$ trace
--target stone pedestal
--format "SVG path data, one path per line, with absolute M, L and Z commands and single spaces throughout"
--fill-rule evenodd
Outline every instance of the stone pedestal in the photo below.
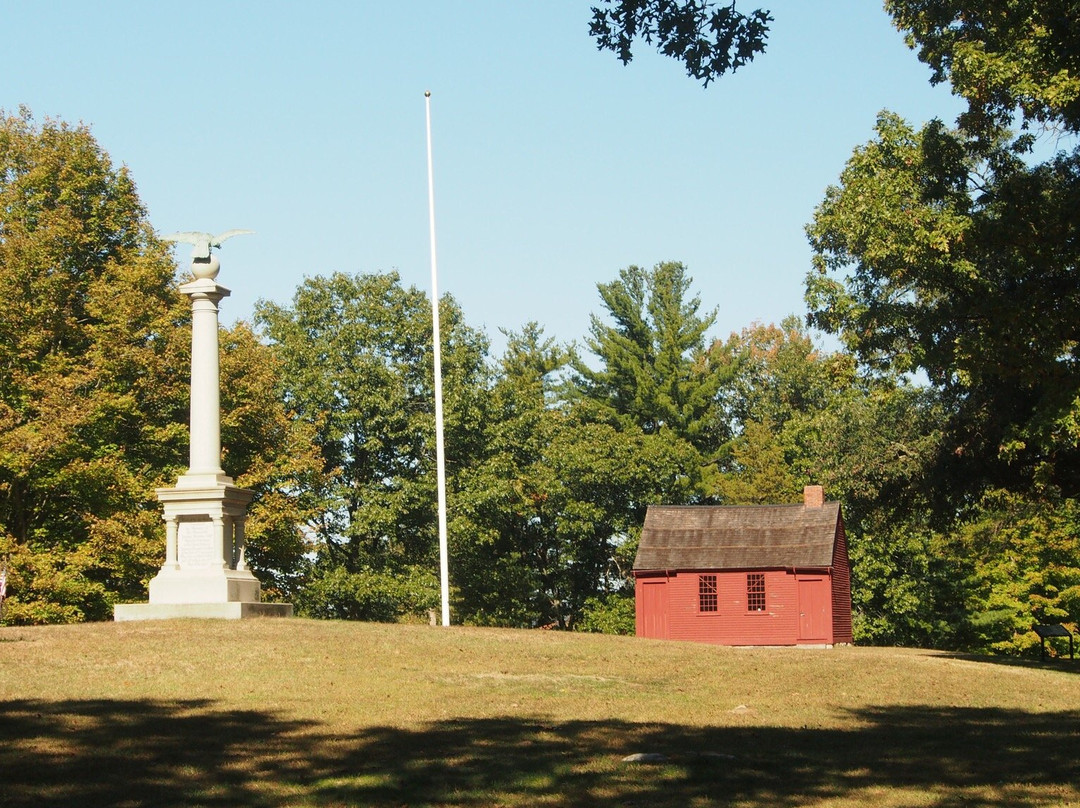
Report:
M 287 617 L 292 615 L 292 604 L 260 603 L 261 586 L 247 566 L 245 558 L 244 529 L 247 507 L 253 496 L 253 491 L 234 486 L 231 479 L 223 475 L 217 484 L 205 485 L 205 480 L 184 475 L 175 488 L 157 489 L 157 497 L 163 505 L 166 528 L 166 563 L 149 583 L 149 604 L 120 604 L 114 607 L 114 620 L 160 619 L 180 617 L 238 618 L 271 616 Z
M 157 496 L 163 507 L 166 530 L 165 562 L 157 575 L 149 582 L 149 604 L 119 604 L 114 607 L 114 620 L 125 620 L 200 617 L 237 618 L 259 616 L 292 616 L 292 604 L 261 604 L 260 584 L 246 565 L 244 531 L 247 509 L 255 492 L 234 486 L 234 482 L 221 468 L 218 338 L 218 302 L 231 292 L 215 281 L 219 265 L 216 259 L 192 266 L 197 279 L 179 288 L 192 300 L 192 369 L 190 415 L 190 467 L 173 488 L 157 489 Z
M 260 583 L 247 567 L 245 558 L 244 529 L 247 507 L 253 496 L 252 491 L 234 486 L 231 479 L 222 475 L 210 486 L 202 475 L 186 475 L 180 478 L 176 487 L 157 490 L 158 499 L 163 505 L 166 528 L 166 556 L 164 565 L 149 585 L 149 604 L 118 605 L 113 613 L 116 620 L 191 617 L 239 618 L 261 616 L 292 616 L 292 604 L 265 604 L 260 602 Z

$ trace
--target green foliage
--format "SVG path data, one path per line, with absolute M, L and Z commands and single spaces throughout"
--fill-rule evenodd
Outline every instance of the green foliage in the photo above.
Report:
M 304 494 L 302 515 L 282 514 L 270 526 L 282 537 L 276 547 L 294 553 L 302 547 L 300 525 L 307 525 L 317 550 L 310 577 L 295 598 L 301 610 L 311 616 L 387 620 L 434 606 L 426 570 L 437 570 L 433 371 L 430 301 L 419 289 L 402 287 L 398 274 L 336 275 L 307 279 L 297 290 L 291 308 L 261 301 L 256 315 L 281 367 L 279 392 L 301 426 L 295 445 L 317 457 L 317 474 L 301 467 L 305 477 L 295 477 L 295 490 Z M 458 489 L 458 477 L 473 466 L 485 420 L 486 338 L 466 326 L 454 300 L 444 297 L 440 310 L 449 491 Z M 293 561 L 292 585 L 306 574 L 306 564 Z
M 853 625 L 856 641 L 863 644 L 947 648 L 956 647 L 958 635 L 964 615 L 956 606 L 953 590 L 957 584 L 953 565 L 956 560 L 945 553 L 941 536 L 917 524 L 872 525 L 856 534 L 849 543 L 853 578 L 852 595 Z
M 633 597 L 625 594 L 611 593 L 603 596 L 587 598 L 583 608 L 581 618 L 575 626 L 576 630 L 585 632 L 624 635 L 633 635 L 636 629 L 635 622 L 635 602 Z
M 6 360 L 0 374 L 0 525 L 11 548 L 12 581 L 5 621 L 105 619 L 111 598 L 137 593 L 161 551 L 155 540 L 161 518 L 146 519 L 146 510 L 157 507 L 152 490 L 181 464 L 184 450 L 183 340 L 177 335 L 185 313 L 172 285 L 173 266 L 153 236 L 126 169 L 115 169 L 86 129 L 50 121 L 38 126 L 25 109 L 18 117 L 0 116 L 0 347 Z
M 897 372 L 922 370 L 940 394 L 951 416 L 938 459 L 939 486 L 952 486 L 953 504 L 972 501 L 984 485 L 1014 488 L 1056 486 L 1066 493 L 1080 491 L 1080 435 L 1074 430 L 1080 398 L 1080 362 L 1077 355 L 1080 288 L 1072 268 L 1078 260 L 1075 206 L 1080 190 L 1080 154 L 1061 155 L 1048 163 L 1027 167 L 1006 143 L 982 150 L 962 132 L 947 132 L 936 122 L 917 132 L 892 114 L 879 117 L 876 139 L 854 153 L 841 177 L 842 186 L 830 188 L 809 229 L 817 269 L 808 276 L 807 295 L 813 323 L 836 334 L 869 367 Z
M 758 54 L 764 52 L 771 17 L 768 11 L 760 9 L 745 15 L 737 11 L 734 3 L 717 6 L 708 0 L 602 0 L 602 7 L 593 7 L 590 34 L 597 42 L 598 49 L 614 51 L 625 66 L 631 61 L 634 41 L 641 39 L 651 45 L 655 42 L 658 51 L 684 63 L 688 75 L 708 86 L 711 81 L 748 63 Z
M 798 502 L 801 498 L 802 485 L 782 444 L 782 436 L 772 422 L 747 421 L 743 426 L 741 433 L 725 446 L 720 456 L 720 472 L 712 482 L 711 493 L 716 500 L 725 504 L 773 504 Z
M 818 465 L 805 456 L 803 435 L 809 419 L 826 409 L 837 388 L 854 380 L 839 358 L 820 353 L 798 319 L 790 316 L 779 326 L 757 324 L 731 336 L 726 342 L 712 345 L 710 361 L 722 371 L 727 381 L 719 396 L 732 437 L 719 447 L 708 486 L 709 495 L 725 504 L 755 504 L 800 502 L 803 484 L 820 481 Z
M 285 404 L 313 429 L 327 483 L 312 523 L 326 564 L 356 572 L 366 567 L 378 569 L 433 561 L 435 549 L 435 513 L 433 376 L 430 303 L 420 290 L 403 288 L 396 273 L 351 276 L 340 273 L 306 280 L 296 292 L 291 308 L 261 301 L 256 316 L 282 363 Z M 473 388 L 482 377 L 486 344 L 482 336 L 466 328 L 452 299 L 442 301 L 444 380 L 446 395 L 448 456 L 467 466 L 467 451 L 475 425 L 468 413 Z
M 846 513 L 855 525 L 874 531 L 902 522 L 914 525 L 929 523 L 934 492 L 925 476 L 927 468 L 937 456 L 944 413 L 932 391 L 896 380 L 854 375 L 837 389 L 827 405 L 807 418 L 798 439 L 810 467 L 815 469 L 816 479 L 844 503 Z
M 574 627 L 588 598 L 622 586 L 624 570 L 615 566 L 621 544 L 641 524 L 647 504 L 657 501 L 685 501 L 697 490 L 700 458 L 693 447 L 666 431 L 650 435 L 633 425 L 596 420 L 589 402 L 561 403 L 558 394 L 562 387 L 558 375 L 567 360 L 567 352 L 544 338 L 538 326 L 530 325 L 520 334 L 509 334 L 507 351 L 490 394 L 485 458 L 463 478 L 453 500 L 454 576 L 459 585 L 458 611 L 472 623 L 525 626 L 546 625 Z
M 578 358 L 573 362 L 578 384 L 586 396 L 606 410 L 650 435 L 666 430 L 704 451 L 710 451 L 725 434 L 717 405 L 717 395 L 725 380 L 725 368 L 714 363 L 705 348 L 705 334 L 715 321 L 715 311 L 699 316 L 700 297 L 687 298 L 692 280 L 681 263 L 663 262 L 648 271 L 634 265 L 621 271 L 616 281 L 597 285 L 611 324 L 593 314 L 587 347 L 600 360 L 601 368 L 595 371 Z
M 1080 503 L 1071 499 L 1057 500 L 1031 499 L 999 491 L 988 493 L 973 516 L 954 534 L 952 553 L 963 561 L 966 624 L 962 641 L 966 647 L 1003 653 L 1037 654 L 1040 642 L 1032 630 L 1035 625 L 1063 623 L 1075 630 L 1080 621 Z
M 1080 287 L 1076 278 L 1080 151 L 1063 152 L 1040 164 L 1030 158 L 1031 136 L 1011 137 L 1006 128 L 1016 120 L 1077 132 L 1080 121 L 1080 50 L 1076 45 L 1080 21 L 1075 2 L 890 0 L 885 7 L 932 70 L 934 82 L 947 81 L 969 104 L 952 131 L 936 120 L 918 130 L 891 113 L 880 114 L 873 141 L 855 150 L 837 186 L 829 189 L 808 230 L 815 253 L 815 269 L 806 280 L 811 323 L 837 335 L 863 366 L 884 379 L 912 372 L 924 374 L 930 386 L 917 397 L 886 392 L 886 418 L 901 404 L 918 430 L 887 428 L 874 438 L 883 422 L 856 399 L 842 404 L 825 418 L 842 418 L 871 452 L 853 451 L 846 438 L 841 455 L 877 460 L 837 483 L 847 490 L 862 523 L 851 542 L 856 591 L 856 629 L 868 638 L 1027 654 L 1038 644 L 1030 629 L 1034 622 L 1073 619 L 1075 550 L 1073 500 L 1080 491 L 1080 355 Z
M 1073 0 L 1050 2 L 1029 0 L 889 0 L 884 4 L 900 30 L 905 31 L 908 45 L 919 50 L 919 58 L 933 68 L 932 83 L 950 82 L 953 92 L 968 101 L 968 109 L 959 120 L 968 131 L 982 133 L 1009 126 L 1019 112 L 1023 124 L 1061 124 L 1074 133 L 1080 128 L 1080 51 L 1075 44 L 1080 40 L 1080 6 Z
M 823 409 L 835 391 L 853 380 L 853 368 L 845 365 L 846 357 L 829 355 L 818 348 L 802 322 L 796 316 L 788 316 L 779 326 L 755 324 L 730 337 L 725 343 L 713 345 L 712 361 L 726 366 L 728 381 L 723 392 L 728 418 L 735 423 L 769 422 L 779 429 L 796 416 Z
M 395 622 L 407 616 L 426 617 L 428 610 L 437 608 L 439 601 L 439 583 L 433 571 L 426 567 L 409 567 L 393 572 L 378 571 L 365 568 L 353 573 L 342 567 L 327 568 L 319 567 L 317 573 L 298 594 L 296 604 L 299 614 L 312 618 Z
M 34 550 L 9 540 L 0 542 L 8 568 L 8 595 L 3 602 L 3 623 L 7 625 L 32 625 L 81 622 L 85 620 L 104 620 L 111 616 L 112 601 L 104 585 L 87 576 L 93 569 L 86 555 L 65 558 L 61 553 L 44 550 Z

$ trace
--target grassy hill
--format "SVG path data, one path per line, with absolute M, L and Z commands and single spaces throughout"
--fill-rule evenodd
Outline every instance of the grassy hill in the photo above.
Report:
M 1003 806 L 1080 805 L 1080 664 L 1009 663 L 916 650 L 855 648 L 826 650 L 740 649 L 563 633 L 322 622 L 299 620 L 185 621 L 0 629 L 0 806 L 464 806 L 511 805 L 736 806 Z M 635 752 L 664 756 L 655 763 L 625 762 Z

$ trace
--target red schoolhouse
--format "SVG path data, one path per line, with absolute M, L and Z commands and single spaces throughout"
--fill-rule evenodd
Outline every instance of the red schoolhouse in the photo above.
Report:
M 822 486 L 807 486 L 802 504 L 754 506 L 649 506 L 635 562 L 636 634 L 641 637 L 696 641 L 727 645 L 798 645 L 825 646 L 852 642 L 850 568 L 840 503 L 824 501 Z

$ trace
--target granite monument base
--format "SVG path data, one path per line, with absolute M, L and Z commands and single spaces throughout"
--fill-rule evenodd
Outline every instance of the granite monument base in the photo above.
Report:
M 180 478 L 176 487 L 157 490 L 158 499 L 163 503 L 166 526 L 166 561 L 149 584 L 149 604 L 118 604 L 113 608 L 116 621 L 185 618 L 208 618 L 239 619 L 250 617 L 291 617 L 293 612 L 292 604 L 262 603 L 260 582 L 246 566 L 244 528 L 246 510 L 255 492 L 237 487 L 223 473 L 195 474 L 190 472 Z

